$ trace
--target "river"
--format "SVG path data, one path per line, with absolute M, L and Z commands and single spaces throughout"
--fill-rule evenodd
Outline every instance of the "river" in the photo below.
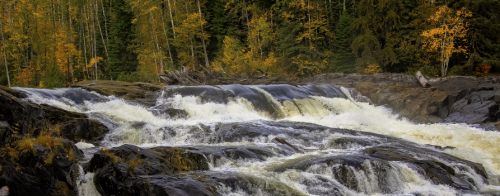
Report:
M 89 161 L 98 148 L 110 148 L 130 144 L 145 148 L 164 146 L 192 147 L 204 152 L 211 168 L 205 174 L 221 180 L 216 189 L 219 195 L 478 195 L 490 193 L 500 193 L 500 132 L 486 131 L 468 124 L 415 124 L 395 114 L 387 107 L 371 105 L 369 99 L 359 94 L 356 90 L 328 84 L 298 86 L 284 85 L 273 85 L 169 86 L 157 94 L 156 104 L 146 106 L 137 102 L 109 96 L 104 96 L 78 88 L 65 88 L 52 90 L 42 89 L 15 88 L 28 93 L 27 100 L 39 104 L 47 104 L 70 111 L 82 113 L 104 124 L 111 130 L 97 146 L 80 142 L 77 146 L 85 152 L 87 157 L 82 164 Z M 462 183 L 464 188 L 437 183 L 421 172 L 415 161 L 387 161 L 367 156 L 371 148 L 396 148 L 411 155 L 412 159 L 438 161 L 453 169 L 457 184 Z M 93 182 L 93 173 L 86 173 L 81 169 L 79 195 L 98 195 Z M 264 152 L 265 156 L 246 157 L 230 156 L 214 156 L 218 150 L 228 148 Z M 463 162 L 455 161 L 455 157 L 482 164 L 487 171 L 488 179 L 481 177 L 478 172 Z M 240 181 L 234 185 L 222 179 L 224 175 L 233 176 Z

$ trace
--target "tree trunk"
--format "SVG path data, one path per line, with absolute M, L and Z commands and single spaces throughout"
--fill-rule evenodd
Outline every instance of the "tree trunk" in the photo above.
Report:
M 170 4 L 170 0 L 167 0 L 169 10 L 172 27 L 174 40 L 176 37 L 175 28 L 174 24 L 173 17 Z M 163 18 L 162 19 L 163 21 Z
M 81 27 L 83 26 L 83 24 L 80 20 L 80 26 L 83 32 L 81 32 L 81 33 L 83 40 L 83 46 L 84 56 L 85 64 L 84 68 L 87 73 L 87 80 L 88 78 L 88 71 L 87 67 L 88 63 L 87 58 L 87 53 L 86 53 L 87 51 L 85 35 L 85 28 Z M 83 17 L 83 9 L 81 13 L 82 17 Z
M 430 85 L 429 86 L 428 82 L 425 78 L 420 71 L 417 71 L 416 76 L 417 79 L 423 87 L 429 87 Z
M 153 40 L 156 45 L 157 50 L 160 56 L 160 73 L 162 73 L 164 72 L 163 57 L 162 53 L 159 46 L 157 37 L 155 29 L 152 26 L 152 25 L 154 22 L 154 20 L 152 12 L 150 12 L 150 27 L 152 28 L 152 32 L 150 32 L 154 34 L 154 40 Z
M 10 89 L 10 78 L 9 74 L 7 58 L 6 51 L 6 47 L 5 43 L 4 34 L 3 25 L 1 19 L 0 20 L 0 28 L 2 37 L 3 49 L 3 53 L 5 66 L 7 79 L 8 81 L 8 85 Z
M 109 43 L 108 31 L 107 26 L 107 18 L 105 12 L 103 1 L 101 0 L 102 7 L 104 20 L 105 32 L 106 38 L 106 42 Z
M 104 47 L 106 54 L 106 56 L 109 62 L 109 57 L 107 49 L 106 43 L 104 39 L 102 31 L 99 20 L 98 15 L 98 4 L 96 0 L 95 2 L 95 15 L 96 13 L 95 17 L 98 24 L 99 30 L 100 30 L 100 34 Z
M 200 24 L 201 34 L 202 32 L 201 38 L 203 45 L 205 60 L 206 68 L 208 69 L 210 68 L 208 56 L 206 48 L 206 45 L 204 39 L 204 34 L 203 25 L 201 24 L 202 20 L 202 14 L 200 4 L 200 2 L 201 1 L 197 0 L 199 13 L 200 20 Z
M 194 49 L 193 40 L 190 28 L 188 31 L 188 33 L 190 38 L 191 48 L 192 57 L 193 65 L 193 72 L 195 69 L 195 65 L 196 61 L 195 60 Z M 189 12 L 188 8 L 187 3 L 185 0 L 184 2 L 187 15 L 188 18 L 189 16 Z
M 164 21 L 163 13 L 161 10 L 160 12 L 162 20 L 162 25 L 166 41 L 169 55 L 171 64 L 170 65 L 170 71 L 173 71 L 173 60 L 170 47 L 169 41 L 166 31 Z M 169 8 L 170 10 L 170 5 Z
M 70 37 L 72 36 L 72 25 L 71 16 L 69 10 L 69 9 L 71 5 L 71 1 L 69 1 L 68 12 L 69 25 L 68 38 L 68 45 L 71 41 Z M 74 75 L 73 64 L 71 54 L 69 54 L 69 67 L 71 83 L 74 84 Z
M 152 20 L 152 14 L 151 16 L 150 14 L 149 26 L 150 30 L 150 34 L 152 43 L 152 50 L 155 63 L 155 69 L 158 79 L 159 82 L 160 80 L 158 70 L 157 60 L 155 51 L 154 42 L 153 31 L 152 26 L 151 22 L 152 24 L 151 18 Z M 151 14 L 151 12 L 149 13 Z
M 92 26 L 93 34 L 94 34 L 93 36 L 94 40 L 93 38 L 94 44 L 94 59 L 95 75 L 95 79 L 97 82 L 98 78 L 98 72 L 97 55 L 96 38 L 95 21 L 96 17 L 92 17 L 92 22 L 93 22 Z M 91 13 L 93 12 L 89 10 L 90 14 Z

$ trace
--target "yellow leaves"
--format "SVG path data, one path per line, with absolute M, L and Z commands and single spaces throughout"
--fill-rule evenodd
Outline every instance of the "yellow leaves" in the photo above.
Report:
M 435 25 L 435 28 L 422 32 L 422 36 L 426 38 L 424 44 L 423 42 L 423 47 L 428 49 L 430 51 L 439 51 L 442 55 L 441 61 L 446 61 L 452 54 L 457 52 L 462 53 L 466 53 L 466 48 L 455 44 L 456 41 L 466 41 L 465 37 L 467 34 L 469 24 L 463 21 L 464 19 L 472 16 L 472 13 L 464 8 L 460 10 L 455 12 L 447 6 L 442 6 L 428 19 L 431 24 Z
M 372 74 L 381 73 L 382 71 L 382 69 L 379 64 L 371 64 L 367 66 L 364 71 L 364 74 Z

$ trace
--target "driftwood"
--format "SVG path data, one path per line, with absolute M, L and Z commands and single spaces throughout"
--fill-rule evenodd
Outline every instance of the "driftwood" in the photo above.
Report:
M 221 64 L 217 64 L 220 69 L 221 69 L 224 74 L 231 78 L 235 78 L 234 77 L 226 72 L 220 65 Z
M 261 69 L 256 69 L 260 72 L 261 72 L 262 75 L 258 76 L 255 77 L 259 79 L 262 78 L 263 78 L 267 76 L 267 72 L 262 71 Z
M 430 85 L 427 80 L 426 78 L 425 80 L 425 78 L 419 70 L 416 74 L 416 77 L 420 84 L 424 87 L 430 87 Z

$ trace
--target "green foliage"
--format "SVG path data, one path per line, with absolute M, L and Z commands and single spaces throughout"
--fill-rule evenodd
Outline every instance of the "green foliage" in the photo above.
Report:
M 46 88 L 60 88 L 65 86 L 65 82 L 64 75 L 63 75 L 58 67 L 54 65 L 49 65 L 44 78 L 41 83 L 41 87 Z
M 346 72 L 350 73 L 355 72 L 354 61 L 354 56 L 352 52 L 351 46 L 353 34 L 351 28 L 352 21 L 350 16 L 346 11 L 340 18 L 339 24 L 335 32 L 335 38 L 336 50 L 334 58 L 335 60 L 335 65 L 334 70 L 337 72 Z
M 113 3 L 112 9 L 114 16 L 114 18 L 111 23 L 109 33 L 110 40 L 109 43 L 109 61 L 108 66 L 109 74 L 111 78 L 116 79 L 121 74 L 129 74 L 135 71 L 138 65 L 137 54 L 132 50 L 131 46 L 134 44 L 133 41 L 135 39 L 134 28 L 132 21 L 134 18 L 130 4 L 126 3 L 125 0 L 118 0 Z

